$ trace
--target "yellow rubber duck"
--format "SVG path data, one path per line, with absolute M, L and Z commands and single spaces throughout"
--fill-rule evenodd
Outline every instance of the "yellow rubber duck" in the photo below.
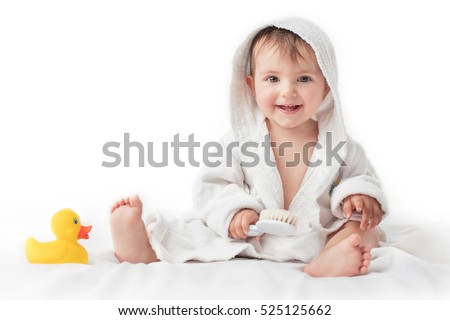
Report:
M 33 238 L 28 238 L 25 246 L 27 258 L 30 263 L 52 264 L 65 263 L 77 263 L 88 264 L 88 254 L 84 247 L 77 243 L 78 239 L 89 239 L 89 233 L 93 226 L 85 226 L 81 225 L 79 216 L 69 208 L 58 211 L 52 218 L 51 223 L 51 228 L 57 239 L 49 242 L 40 242 Z

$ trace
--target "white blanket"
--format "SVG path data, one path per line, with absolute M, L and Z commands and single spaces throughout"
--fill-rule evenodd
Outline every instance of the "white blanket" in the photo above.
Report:
M 12 246 L 3 253 L 0 277 L 0 299 L 7 299 L 392 299 L 450 298 L 450 244 L 444 230 L 428 227 L 420 228 L 415 224 L 409 224 L 389 218 L 382 223 L 384 228 L 390 235 L 388 244 L 373 250 L 373 259 L 368 275 L 353 277 L 331 278 L 313 278 L 302 272 L 303 264 L 291 262 L 277 262 L 253 259 L 238 259 L 221 262 L 203 263 L 195 262 L 175 264 L 160 262 L 149 265 L 139 264 L 118 263 L 112 254 L 107 224 L 94 221 L 93 238 L 84 243 L 90 254 L 90 261 L 88 265 L 69 264 L 51 265 L 33 265 L 26 262 L 20 237 L 11 240 Z M 23 227 L 19 219 L 10 222 L 12 228 L 20 231 Z

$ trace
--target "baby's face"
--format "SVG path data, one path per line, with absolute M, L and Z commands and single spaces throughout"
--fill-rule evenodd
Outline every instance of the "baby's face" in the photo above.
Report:
M 306 48 L 302 48 L 301 52 L 303 59 L 301 58 L 294 60 L 287 56 L 285 57 L 274 47 L 267 46 L 261 50 L 255 58 L 253 76 L 247 76 L 247 83 L 253 92 L 256 101 L 260 109 L 272 124 L 276 124 L 285 128 L 295 128 L 307 122 L 317 111 L 328 91 L 328 87 L 320 69 L 313 54 L 309 53 Z

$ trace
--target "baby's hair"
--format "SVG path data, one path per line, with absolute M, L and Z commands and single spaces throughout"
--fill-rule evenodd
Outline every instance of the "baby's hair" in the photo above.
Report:
M 260 30 L 253 39 L 250 48 L 250 71 L 252 75 L 254 71 L 254 59 L 265 46 L 277 46 L 277 50 L 280 50 L 281 56 L 287 56 L 293 60 L 296 60 L 303 57 L 300 51 L 300 48 L 306 48 L 308 52 L 314 56 L 314 52 L 310 45 L 299 36 L 293 32 L 289 30 L 273 26 L 269 26 Z

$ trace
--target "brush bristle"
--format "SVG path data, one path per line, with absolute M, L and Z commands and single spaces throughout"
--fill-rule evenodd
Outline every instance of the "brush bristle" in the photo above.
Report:
M 297 221 L 297 216 L 293 214 L 286 210 L 280 209 L 264 209 L 260 214 L 260 220 L 272 220 L 281 221 L 295 226 Z

